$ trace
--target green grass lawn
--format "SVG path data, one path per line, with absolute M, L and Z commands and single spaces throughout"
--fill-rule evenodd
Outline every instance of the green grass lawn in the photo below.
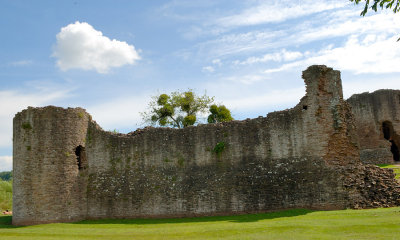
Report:
M 11 225 L 11 217 L 0 217 L 0 240 L 15 239 L 109 239 L 113 240 L 124 239 L 386 239 L 400 239 L 400 207 L 396 208 L 387 208 L 363 210 L 319 211 L 304 210 L 300 209 L 284 211 L 273 213 L 243 215 L 239 216 L 163 219 L 110 220 L 86 221 L 71 223 L 50 224 L 22 227 L 15 227 Z
M 0 179 L 0 211 L 5 210 L 12 210 L 12 182 L 10 181 L 4 181 Z M 1 240 L 1 236 L 0 239 Z
M 384 164 L 379 164 L 378 166 L 382 168 L 389 168 L 393 169 L 395 174 L 396 174 L 396 177 L 394 178 L 399 179 L 400 179 L 400 165 L 396 165 Z

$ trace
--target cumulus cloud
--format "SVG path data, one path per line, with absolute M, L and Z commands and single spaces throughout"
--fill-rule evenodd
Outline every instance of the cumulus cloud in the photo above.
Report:
M 122 66 L 128 64 L 134 64 L 140 57 L 134 46 L 122 41 L 120 41 L 103 36 L 102 32 L 95 29 L 89 24 L 85 22 L 77 22 L 79 21 L 62 28 L 60 32 L 56 35 L 57 41 L 53 54 L 53 56 L 57 58 L 57 64 L 60 69 L 64 71 L 71 69 L 95 70 L 100 73 L 107 73 L 110 68 Z
M 0 172 L 4 171 L 8 171 L 12 170 L 12 156 L 0 156 Z

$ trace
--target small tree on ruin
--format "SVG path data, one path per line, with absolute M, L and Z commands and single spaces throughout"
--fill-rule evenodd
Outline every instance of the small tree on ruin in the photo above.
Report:
M 167 94 L 164 93 L 153 97 L 148 106 L 148 111 L 141 113 L 144 120 L 152 125 L 167 126 L 178 128 L 182 128 L 193 125 L 198 122 L 198 115 L 202 114 L 206 114 L 214 100 L 214 98 L 206 95 L 200 96 L 196 95 L 193 90 L 190 89 L 183 92 L 178 91 Z M 229 111 L 230 116 L 230 111 L 223 106 L 226 110 L 222 111 L 224 112 Z M 231 116 L 229 120 L 233 120 Z
M 211 114 L 208 117 L 207 121 L 210 123 L 224 122 L 231 121 L 233 120 L 230 110 L 225 107 L 224 105 L 216 106 L 218 105 L 214 104 L 210 106 L 209 110 Z

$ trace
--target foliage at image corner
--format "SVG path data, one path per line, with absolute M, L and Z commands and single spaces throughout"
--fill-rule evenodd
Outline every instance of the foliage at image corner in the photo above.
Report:
M 384 9 L 392 9 L 394 13 L 398 13 L 400 10 L 400 0 L 350 0 L 350 1 L 355 3 L 356 5 L 363 1 L 366 3 L 365 4 L 364 8 L 360 14 L 361 16 L 365 16 L 369 9 L 371 9 L 376 12 L 378 11 L 378 6 L 381 10 Z M 400 38 L 398 38 L 397 41 L 400 41 Z
M 229 121 L 233 120 L 229 109 L 228 109 L 223 105 L 219 105 L 213 104 L 214 100 L 214 97 L 210 97 L 205 94 L 201 96 L 196 94 L 191 88 L 186 91 L 176 91 L 169 94 L 160 94 L 152 97 L 152 99 L 148 105 L 148 110 L 141 113 L 143 120 L 152 125 L 167 126 L 177 128 L 182 128 L 194 125 L 199 122 L 198 115 L 205 114 L 209 111 L 210 113 L 207 120 L 210 123 Z
M 371 9 L 375 11 L 376 12 L 378 11 L 378 7 L 382 9 L 392 9 L 394 13 L 396 13 L 400 11 L 400 0 L 351 0 L 350 1 L 356 3 L 354 4 L 359 4 L 359 3 L 364 1 L 365 3 L 364 9 L 363 10 L 360 15 L 363 16 L 365 16 L 368 11 L 368 9 Z

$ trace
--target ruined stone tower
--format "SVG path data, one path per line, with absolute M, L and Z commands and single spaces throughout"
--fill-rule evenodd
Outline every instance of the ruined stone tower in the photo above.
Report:
M 86 216 L 85 191 L 85 179 L 81 178 L 82 172 L 78 167 L 76 151 L 85 146 L 85 142 L 89 120 L 89 115 L 82 109 L 65 109 L 54 107 L 28 108 L 14 117 L 13 151 L 14 163 L 13 168 L 14 186 L 13 197 L 14 223 L 25 225 L 39 223 L 72 221 L 81 219 Z
M 249 213 L 292 208 L 341 209 L 370 201 L 367 190 L 356 187 L 362 182 L 376 179 L 360 162 L 358 142 L 353 116 L 347 103 L 343 100 L 340 73 L 324 66 L 312 66 L 302 73 L 306 84 L 306 94 L 294 108 L 284 111 L 269 113 L 267 117 L 223 123 L 201 125 L 182 129 L 160 128 L 148 128 L 127 134 L 117 134 L 102 130 L 82 108 L 66 109 L 55 107 L 29 108 L 17 114 L 14 119 L 14 209 L 13 224 L 22 225 L 55 222 L 66 222 L 84 219 L 191 216 Z M 397 204 L 398 195 L 388 195 L 386 191 L 381 191 L 380 199 L 387 204 Z M 360 179 L 359 183 L 348 180 Z
M 377 164 L 392 163 L 396 162 L 400 163 L 400 90 L 379 90 L 372 93 L 368 93 L 356 94 L 350 97 L 347 101 L 352 107 L 352 112 L 355 118 L 357 127 L 357 133 L 360 140 L 361 160 L 365 163 Z

